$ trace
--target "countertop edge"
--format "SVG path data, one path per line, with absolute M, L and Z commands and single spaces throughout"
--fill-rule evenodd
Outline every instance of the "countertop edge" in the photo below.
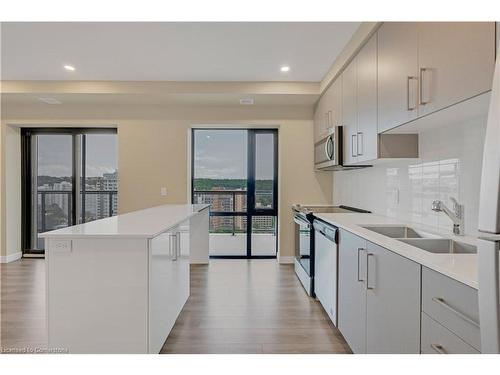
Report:
M 340 220 L 333 219 L 327 214 L 315 214 L 315 217 L 351 233 L 397 254 L 430 269 L 472 288 L 478 290 L 478 282 L 465 275 L 453 271 L 446 267 L 441 266 L 434 263 L 423 260 L 418 256 L 427 255 L 428 257 L 432 256 L 426 252 L 413 246 L 407 244 L 395 243 L 395 246 L 388 246 L 387 242 L 398 241 L 374 232 L 366 233 L 369 230 L 362 227 L 363 224 L 347 223 Z M 399 246 L 407 248 L 408 246 L 414 249 L 415 255 L 413 255 L 396 248 Z M 412 225 L 397 220 L 393 220 L 393 223 L 388 225 Z M 475 254 L 458 254 L 453 256 L 468 257 L 475 257 Z M 441 255 L 435 254 L 433 256 L 439 256 Z M 391 218 L 386 218 L 387 220 L 391 220 Z M 372 214 L 364 214 L 367 215 L 374 215 Z M 383 217 L 379 215 L 374 216 Z M 367 223 L 366 225 L 372 225 Z M 345 214 L 349 215 L 353 214 Z
M 201 213 L 209 208 L 211 206 L 208 204 L 202 204 L 200 209 L 191 213 L 187 215 L 182 219 L 169 226 L 168 226 L 161 230 L 151 234 L 131 233 L 103 234 L 92 233 L 88 234 L 56 233 L 56 231 L 52 231 L 41 233 L 38 236 L 41 238 L 80 239 L 93 239 L 97 238 L 102 239 L 109 239 L 113 238 L 126 239 L 144 239 L 146 240 L 154 238 L 168 231 L 177 226 L 186 220 Z M 137 210 L 139 211 L 134 211 L 124 214 L 125 215 L 136 212 L 142 211 L 144 210 Z

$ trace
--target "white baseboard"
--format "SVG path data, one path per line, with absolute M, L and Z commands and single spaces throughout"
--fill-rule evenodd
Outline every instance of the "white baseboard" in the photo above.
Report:
M 22 256 L 22 252 L 18 252 L 16 253 L 10 254 L 6 256 L 0 256 L 0 263 L 9 263 L 17 260 L 21 258 Z
M 279 256 L 279 258 L 278 260 L 280 264 L 293 264 L 294 262 L 295 257 L 291 256 Z

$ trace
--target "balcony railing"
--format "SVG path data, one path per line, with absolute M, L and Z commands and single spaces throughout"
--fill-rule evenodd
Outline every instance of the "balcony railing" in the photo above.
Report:
M 48 230 L 57 229 L 53 227 L 47 229 L 47 197 L 50 196 L 59 195 L 65 198 L 60 202 L 61 204 L 55 203 L 62 211 L 65 207 L 66 222 L 66 226 L 72 225 L 72 190 L 37 190 L 39 213 L 39 221 L 38 232 L 44 232 Z M 96 190 L 86 191 L 88 190 L 80 192 L 80 196 L 93 195 L 100 195 L 107 198 L 108 215 L 101 215 L 100 218 L 112 216 L 116 214 L 116 210 L 113 206 L 114 202 L 117 197 L 117 190 Z M 83 207 L 83 211 L 85 212 L 85 207 Z M 63 217 L 59 218 L 63 220 Z
M 210 214 L 211 218 L 210 233 L 215 234 L 230 234 L 232 235 L 246 233 L 247 197 L 247 190 L 195 190 L 193 193 L 193 203 L 211 204 Z M 275 234 L 276 230 L 276 223 L 274 218 L 272 224 L 257 228 L 252 228 L 252 233 Z M 266 199 L 272 202 L 273 192 L 266 190 L 256 190 L 255 194 L 257 202 L 261 202 Z M 230 225 L 219 224 L 213 224 L 213 217 L 224 217 L 233 219 Z M 242 217 L 242 221 L 239 224 L 245 223 L 245 228 L 236 228 L 236 217 Z M 259 208 L 270 208 L 261 205 Z M 214 229 L 214 225 L 219 227 Z M 260 216 L 253 216 L 255 218 Z

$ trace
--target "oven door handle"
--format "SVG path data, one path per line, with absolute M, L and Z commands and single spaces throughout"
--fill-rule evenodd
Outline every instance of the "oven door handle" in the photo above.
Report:
M 308 222 L 295 216 L 294 217 L 294 222 L 297 224 L 301 226 L 305 226 L 308 228 L 306 229 L 311 229 L 311 224 Z

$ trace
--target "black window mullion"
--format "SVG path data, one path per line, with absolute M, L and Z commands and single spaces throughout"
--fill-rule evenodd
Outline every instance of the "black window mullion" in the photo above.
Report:
M 86 197 L 86 135 L 82 133 L 81 152 L 81 184 L 80 182 L 81 190 L 81 204 L 80 211 L 81 215 L 82 223 L 86 223 L 86 217 L 85 213 L 86 201 L 85 203 Z M 110 215 L 111 217 L 111 210 Z
M 255 210 L 255 132 L 252 130 L 247 130 L 248 143 L 247 152 L 247 239 L 247 257 L 252 257 L 252 222 L 253 214 Z
M 23 182 L 21 189 L 22 198 L 21 203 L 22 209 L 21 232 L 22 234 L 21 243 L 23 254 L 33 248 L 32 241 L 32 218 L 31 214 L 32 210 L 32 176 L 31 137 L 31 133 L 29 130 L 23 129 L 21 139 L 21 161 L 22 165 L 21 176 Z
M 78 197 L 77 186 L 77 178 L 78 178 L 77 174 L 78 168 L 77 164 L 78 162 L 78 158 L 76 154 L 78 139 L 78 134 L 73 134 L 72 137 L 73 142 L 72 143 L 72 186 L 71 209 L 71 224 L 69 225 L 77 225 L 77 212 L 76 208 L 78 203 L 77 201 Z M 69 220 L 69 215 L 68 218 Z

